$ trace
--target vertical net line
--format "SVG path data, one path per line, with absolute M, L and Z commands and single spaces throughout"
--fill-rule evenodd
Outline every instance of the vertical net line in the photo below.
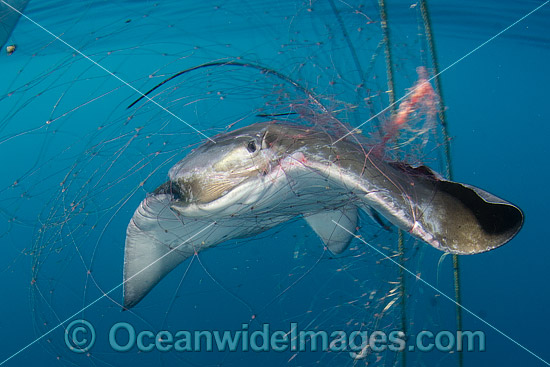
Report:
M 445 171 L 447 179 L 452 180 L 453 178 L 450 148 L 450 141 L 448 133 L 448 123 L 446 119 L 445 107 L 439 75 L 439 67 L 431 23 L 427 0 L 420 0 L 420 9 L 424 27 L 426 40 L 433 69 L 435 90 L 440 99 L 438 109 L 438 114 L 441 125 L 441 129 L 444 151 Z M 457 330 L 462 330 L 462 310 L 458 305 L 462 303 L 461 299 L 460 274 L 459 259 L 458 255 L 452 254 L 453 266 L 453 274 L 456 306 L 456 320 Z M 463 367 L 463 355 L 462 350 L 458 351 L 458 366 Z
M 364 71 L 358 55 L 352 42 L 344 22 L 339 11 L 336 6 L 333 0 L 329 0 L 330 6 L 336 20 L 341 31 L 354 64 L 359 78 L 359 86 L 365 86 L 366 84 Z M 355 93 L 356 97 L 356 105 L 359 106 L 360 105 L 361 97 L 359 93 Z M 356 114 L 356 126 L 360 123 Z
M 379 0 L 379 4 L 381 21 L 381 26 L 383 34 L 383 38 L 385 59 L 387 79 L 387 84 L 388 88 L 387 93 L 389 98 L 391 115 L 395 113 L 396 108 L 395 107 L 395 85 L 393 75 L 393 60 L 391 50 L 390 32 L 389 30 L 385 0 Z M 404 253 L 404 238 L 403 233 L 399 228 L 398 233 L 398 262 L 402 265 L 399 269 L 399 278 L 400 286 L 399 293 L 401 313 L 401 331 L 407 336 L 406 293 L 404 267 L 405 258 Z M 404 349 L 401 353 L 401 366 L 406 367 L 406 354 Z

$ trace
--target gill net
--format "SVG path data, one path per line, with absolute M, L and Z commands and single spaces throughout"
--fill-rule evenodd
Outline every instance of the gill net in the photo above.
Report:
M 375 331 L 441 329 L 455 330 L 454 308 L 412 277 L 402 290 L 403 275 L 390 259 L 402 258 L 404 267 L 451 294 L 449 263 L 438 268 L 439 253 L 405 235 L 400 257 L 397 229 L 382 227 L 363 214 L 357 232 L 360 238 L 384 252 L 385 258 L 356 238 L 343 255 L 333 256 L 300 218 L 253 237 L 229 242 L 193 257 L 170 274 L 133 310 L 121 313 L 121 290 L 106 294 L 121 281 L 126 225 L 140 201 L 166 180 L 168 169 L 201 143 L 208 137 L 267 119 L 290 123 L 313 124 L 364 143 L 378 146 L 387 159 L 428 165 L 442 172 L 440 128 L 436 106 L 439 101 L 426 79 L 433 74 L 433 65 L 424 60 L 424 37 L 418 7 L 398 3 L 387 10 L 392 16 L 392 63 L 396 98 L 400 99 L 392 115 L 387 80 L 385 46 L 378 2 L 231 2 L 182 6 L 179 2 L 62 4 L 54 1 L 27 6 L 28 15 L 113 74 L 107 72 L 23 19 L 13 36 L 19 47 L 5 62 L 5 78 L 0 97 L 0 148 L 4 157 L 16 152 L 16 158 L 6 164 L 1 183 L 2 240 L 12 244 L 2 265 L 3 273 L 17 273 L 17 283 L 30 295 L 23 305 L 35 336 L 44 334 L 78 310 L 105 296 L 77 316 L 90 321 L 104 337 L 112 324 L 121 321 L 131 322 L 137 330 L 240 330 L 244 322 L 253 330 L 268 322 L 272 330 L 288 330 L 291 322 L 311 331 Z M 43 338 L 38 353 L 48 361 L 82 365 L 113 365 L 122 358 L 127 363 L 202 365 L 284 364 L 295 365 L 400 365 L 403 354 L 390 350 L 366 350 L 360 358 L 353 358 L 348 351 L 295 351 L 260 353 L 252 352 L 115 354 L 103 336 L 88 353 L 76 354 L 66 348 L 63 327 Z M 451 353 L 406 353 L 409 364 L 450 364 L 456 357 Z M 132 85 L 172 113 L 141 97 L 120 80 Z M 402 320 L 402 304 L 406 309 L 406 320 Z

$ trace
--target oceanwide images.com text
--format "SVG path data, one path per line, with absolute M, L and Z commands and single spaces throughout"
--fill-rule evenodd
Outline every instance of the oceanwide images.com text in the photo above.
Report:
M 297 323 L 290 323 L 288 330 L 271 330 L 270 324 L 263 324 L 259 330 L 250 330 L 247 323 L 242 324 L 240 330 L 225 331 L 213 330 L 179 330 L 175 332 L 164 330 L 155 332 L 148 330 L 137 330 L 128 322 L 118 322 L 111 326 L 106 336 L 112 349 L 118 352 L 127 352 L 131 351 L 150 352 L 154 350 L 161 352 L 242 351 L 265 352 L 269 351 L 282 352 L 286 351 L 297 352 L 315 351 L 332 352 L 348 352 L 351 358 L 361 359 L 372 353 L 378 353 L 387 350 L 398 352 L 404 350 L 427 352 L 435 350 L 444 352 L 457 351 L 485 351 L 485 334 L 481 331 L 444 331 L 432 332 L 425 329 L 414 336 L 407 337 L 402 331 L 394 330 L 389 332 L 360 330 L 348 332 L 340 330 L 333 331 L 317 330 L 300 330 Z M 65 330 L 65 341 L 70 350 L 80 353 L 90 351 L 96 340 L 96 333 L 94 327 L 87 320 L 74 320 Z

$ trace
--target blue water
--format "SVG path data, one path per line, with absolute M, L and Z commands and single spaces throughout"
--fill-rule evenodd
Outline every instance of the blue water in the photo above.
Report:
M 189 74 L 160 90 L 154 99 L 186 122 L 179 121 L 149 102 L 125 109 L 140 96 L 120 80 L 144 92 L 177 71 L 208 62 L 234 60 L 257 63 L 286 75 L 321 97 L 332 107 L 346 101 L 346 120 L 355 127 L 389 104 L 377 4 L 335 3 L 348 35 L 346 40 L 329 2 L 239 2 L 184 4 L 177 2 L 84 2 L 31 1 L 24 14 L 120 78 L 114 77 L 27 19 L 21 18 L 8 43 L 18 45 L 13 55 L 0 54 L 0 154 L 3 158 L 0 180 L 1 245 L 0 363 L 28 345 L 5 365 L 194 365 L 352 365 L 401 363 L 394 353 L 375 354 L 355 362 L 347 352 L 162 352 L 114 351 L 108 341 L 109 328 L 117 322 L 128 322 L 138 330 L 241 330 L 243 322 L 256 331 L 268 322 L 273 330 L 287 330 L 292 322 L 307 330 L 401 330 L 400 302 L 390 303 L 400 270 L 360 241 L 354 241 L 347 252 L 337 257 L 324 253 L 318 237 L 299 220 L 252 238 L 223 244 L 178 267 L 132 311 L 120 312 L 123 251 L 126 226 L 139 202 L 166 179 L 168 169 L 204 139 L 190 125 L 209 136 L 257 121 L 257 113 L 284 110 L 284 105 L 304 98 L 303 94 L 273 76 L 242 68 L 210 69 Z M 518 205 L 525 212 L 525 226 L 511 242 L 490 253 L 460 257 L 462 305 L 517 342 L 515 343 L 464 310 L 462 329 L 485 332 L 486 351 L 464 352 L 464 365 L 545 365 L 524 348 L 550 361 L 546 340 L 548 292 L 546 263 L 550 255 L 546 220 L 550 116 L 546 106 L 550 44 L 547 32 L 550 9 L 547 5 L 440 75 L 449 127 L 454 179 L 478 186 Z M 510 2 L 432 2 L 430 6 L 440 68 L 444 69 L 542 3 L 538 1 Z M 428 53 L 419 26 L 419 6 L 399 0 L 388 4 L 398 98 L 417 81 L 416 67 L 423 65 Z M 407 274 L 407 328 L 409 332 L 455 330 L 455 304 Z M 454 296 L 451 257 L 440 260 L 441 252 L 407 238 L 405 266 L 447 295 Z M 86 319 L 96 328 L 96 343 L 88 353 L 77 354 L 66 347 L 63 328 L 74 319 Z M 360 235 L 389 255 L 396 249 L 396 231 L 388 233 L 362 217 Z M 406 352 L 407 365 L 458 366 L 457 352 Z M 441 171 L 441 143 L 435 139 L 419 159 Z M 367 132 L 378 119 L 363 128 Z

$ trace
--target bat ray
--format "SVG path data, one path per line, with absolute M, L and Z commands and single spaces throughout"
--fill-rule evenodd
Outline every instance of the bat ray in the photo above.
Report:
M 508 242 L 521 229 L 524 216 L 518 207 L 476 187 L 445 180 L 425 166 L 413 167 L 401 162 L 388 162 L 377 152 L 349 139 L 337 141 L 337 137 L 319 128 L 271 122 L 261 122 L 215 137 L 215 143 L 207 141 L 170 169 L 169 179 L 141 202 L 127 228 L 124 267 L 124 309 L 132 308 L 169 272 L 192 255 L 231 239 L 250 237 L 296 217 L 302 216 L 331 252 L 338 254 L 346 249 L 357 226 L 359 210 L 363 210 L 380 223 L 380 215 L 402 230 L 440 250 L 455 254 L 475 254 L 491 250 Z

